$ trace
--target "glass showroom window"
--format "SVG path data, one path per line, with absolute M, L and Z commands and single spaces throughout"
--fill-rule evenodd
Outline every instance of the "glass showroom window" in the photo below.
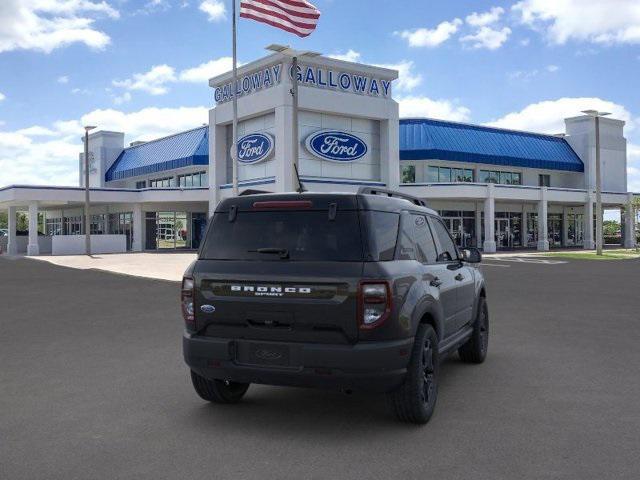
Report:
M 480 183 L 490 183 L 510 185 L 521 185 L 522 183 L 521 173 L 515 172 L 492 171 L 486 170 L 480 170 Z
M 72 217 L 64 217 L 64 235 L 79 235 L 83 233 L 83 216 L 76 216 Z
M 436 183 L 451 182 L 473 182 L 473 170 L 469 169 L 455 168 L 445 167 L 429 166 L 427 172 L 428 182 Z
M 416 167 L 413 165 L 409 165 L 407 166 L 403 166 L 401 172 L 401 183 L 415 183 L 416 171 Z
M 548 187 L 552 186 L 549 184 L 551 183 L 550 179 L 550 175 L 546 174 L 540 174 L 539 177 L 539 186 L 544 187 Z
M 63 226 L 62 218 L 46 218 L 46 235 L 48 236 L 59 235 L 63 235 L 62 224 Z
M 181 175 L 178 176 L 178 185 L 183 188 L 203 187 L 208 185 L 208 178 L 205 171 L 197 172 L 197 173 Z
M 174 187 L 175 185 L 175 179 L 172 177 L 168 177 L 166 178 L 150 180 L 149 183 L 149 187 L 152 188 L 163 188 Z
M 99 234 L 105 234 L 106 218 L 106 214 L 98 214 L 96 215 L 91 215 L 90 230 L 91 235 Z
M 121 234 L 126 236 L 126 247 L 128 252 L 132 249 L 133 231 L 133 212 L 124 212 L 122 213 L 113 213 L 108 215 L 109 231 L 112 234 Z

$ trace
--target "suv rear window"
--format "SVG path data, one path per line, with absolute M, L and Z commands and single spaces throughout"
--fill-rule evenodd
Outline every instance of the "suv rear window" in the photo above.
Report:
M 258 249 L 276 249 L 287 252 L 289 261 L 363 261 L 363 253 L 358 211 L 338 211 L 334 220 L 329 220 L 328 211 L 239 211 L 234 221 L 230 221 L 227 212 L 216 213 L 201 254 L 201 258 L 216 260 L 246 260 L 281 261 L 281 255 L 272 253 L 259 253 Z

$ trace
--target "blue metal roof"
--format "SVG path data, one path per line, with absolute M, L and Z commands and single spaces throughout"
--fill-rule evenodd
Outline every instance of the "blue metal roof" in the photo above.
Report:
M 400 124 L 400 160 L 427 160 L 434 159 L 497 165 L 584 172 L 584 165 L 565 139 L 555 136 L 515 131 L 429 119 L 401 119 Z
M 112 181 L 195 165 L 209 165 L 208 146 L 208 125 L 194 129 L 124 149 L 113 164 L 105 174 L 105 181 Z

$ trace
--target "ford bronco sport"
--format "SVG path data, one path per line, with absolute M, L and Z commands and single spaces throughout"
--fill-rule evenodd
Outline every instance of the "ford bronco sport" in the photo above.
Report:
M 192 381 L 198 395 L 209 402 L 238 403 L 252 383 L 291 386 L 310 386 L 386 393 L 393 411 L 400 420 L 426 424 L 433 412 L 438 392 L 439 362 L 456 349 L 463 362 L 482 363 L 487 353 L 489 323 L 483 275 L 473 265 L 481 261 L 478 249 L 458 250 L 440 217 L 420 199 L 382 189 L 363 188 L 357 193 L 252 194 L 227 199 L 218 204 L 197 259 L 186 271 L 182 284 L 182 309 L 186 327 L 183 339 L 184 359 L 190 368 Z

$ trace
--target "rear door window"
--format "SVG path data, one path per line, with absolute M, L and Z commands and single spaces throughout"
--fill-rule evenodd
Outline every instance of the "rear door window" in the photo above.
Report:
M 372 261 L 389 261 L 394 259 L 395 250 L 398 237 L 399 214 L 390 212 L 370 211 L 365 211 L 362 214 L 368 235 L 370 256 Z
M 429 221 L 435 238 L 437 243 L 437 262 L 447 262 L 456 260 L 459 257 L 454 243 L 448 231 L 442 222 L 438 219 L 429 216 Z
M 225 212 L 216 213 L 201 254 L 201 258 L 214 260 L 335 261 L 363 261 L 363 252 L 358 211 L 337 211 L 335 219 L 330 220 L 327 211 L 310 211 L 239 211 L 233 221 L 229 221 L 229 214 Z M 265 252 L 265 249 L 279 252 Z M 287 255 L 280 255 L 284 250 Z
M 416 260 L 416 250 L 414 236 L 415 235 L 413 221 L 413 216 L 409 214 L 403 214 L 402 217 L 398 243 L 398 249 L 397 260 Z
M 414 214 L 413 216 L 414 231 L 414 235 L 416 247 L 416 259 L 423 263 L 432 263 L 436 262 L 437 254 L 435 243 L 430 228 L 428 224 L 427 219 L 424 215 L 418 215 Z

